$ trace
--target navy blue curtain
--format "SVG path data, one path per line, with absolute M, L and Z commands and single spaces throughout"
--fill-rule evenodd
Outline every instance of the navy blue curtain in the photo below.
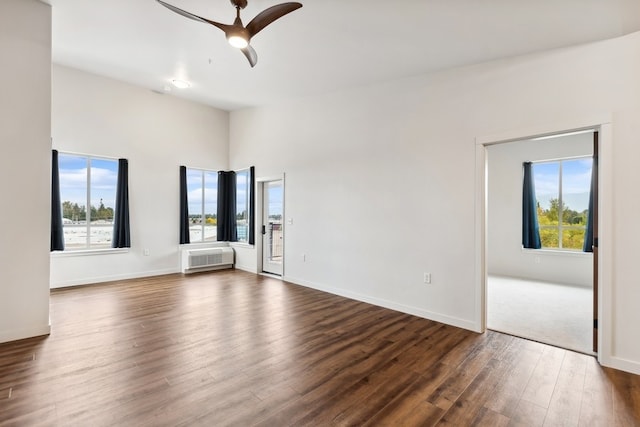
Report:
M 114 218 L 113 236 L 112 243 L 112 248 L 130 248 L 129 200 L 128 193 L 128 161 L 125 159 L 118 159 L 118 172 L 116 194 L 116 202 Z
M 522 206 L 522 244 L 524 248 L 535 249 L 541 249 L 541 244 L 537 212 L 537 202 L 531 162 L 526 162 L 522 164 L 524 169 Z
M 236 173 L 233 171 L 218 171 L 217 216 L 217 241 L 224 241 L 233 242 L 237 241 L 236 210 Z
M 251 166 L 249 176 L 250 181 L 249 188 L 249 226 L 248 243 L 252 245 L 255 244 L 255 167 Z
M 180 237 L 180 244 L 190 244 L 189 222 L 188 201 L 187 176 L 187 171 L 185 166 L 180 166 Z
M 51 192 L 51 234 L 50 251 L 60 251 L 64 250 L 64 240 L 62 214 L 61 207 L 60 192 L 59 177 L 58 154 L 58 150 L 52 150 L 52 169 Z

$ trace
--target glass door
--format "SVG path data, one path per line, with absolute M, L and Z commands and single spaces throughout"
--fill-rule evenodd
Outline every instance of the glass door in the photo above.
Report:
M 283 212 L 283 180 L 276 180 L 264 182 L 263 189 L 263 219 L 262 226 L 263 248 L 263 271 L 269 273 L 282 276 L 283 272 Z

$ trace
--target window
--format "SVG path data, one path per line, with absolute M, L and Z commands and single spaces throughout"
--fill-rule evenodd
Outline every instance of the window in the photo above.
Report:
M 187 168 L 187 192 L 189 219 L 189 237 L 191 243 L 200 242 L 216 241 L 217 235 L 217 199 L 218 185 L 217 172 L 205 170 Z
M 584 157 L 536 163 L 533 166 L 533 172 L 536 192 L 538 221 L 542 248 L 553 249 L 582 250 L 586 230 L 591 177 L 592 157 Z
M 118 167 L 118 160 L 60 153 L 59 158 L 60 196 L 62 210 L 65 250 L 79 250 L 111 248 L 116 195 Z
M 213 171 L 188 168 L 181 166 L 181 197 L 180 244 L 216 241 L 220 240 L 253 244 L 253 225 L 252 210 L 253 168 L 236 171 Z
M 249 239 L 250 209 L 250 169 L 244 169 L 236 172 L 236 217 L 237 237 L 237 241 L 247 243 Z

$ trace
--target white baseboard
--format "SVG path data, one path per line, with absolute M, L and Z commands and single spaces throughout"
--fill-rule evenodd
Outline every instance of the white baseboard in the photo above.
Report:
M 240 265 L 236 264 L 234 267 L 235 269 L 240 270 L 251 273 L 257 274 L 257 272 L 255 268 L 247 266 Z
M 283 280 L 295 284 L 311 288 L 355 300 L 390 309 L 396 311 L 417 316 L 475 332 L 479 331 L 475 322 L 425 310 L 415 307 L 387 300 L 369 296 L 342 289 L 322 285 L 291 277 L 284 277 Z
M 108 275 L 85 277 L 79 279 L 53 283 L 50 283 L 50 288 L 53 289 L 65 287 L 68 287 L 107 282 L 156 276 L 169 274 L 180 273 L 180 268 L 171 268 L 167 269 L 149 271 L 132 273 Z
M 600 360 L 602 366 L 604 366 L 631 373 L 638 375 L 640 375 L 640 363 L 617 357 L 613 356 L 604 360 Z
M 24 339 L 41 336 L 49 335 L 51 330 L 50 323 L 45 325 L 35 325 L 31 327 L 27 328 L 23 328 L 18 330 L 4 331 L 0 331 L 0 343 L 9 342 Z

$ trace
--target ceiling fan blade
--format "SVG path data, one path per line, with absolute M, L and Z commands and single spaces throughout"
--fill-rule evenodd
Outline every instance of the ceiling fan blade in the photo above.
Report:
M 253 67 L 257 64 L 257 54 L 253 48 L 249 45 L 247 45 L 247 47 L 240 49 L 244 54 L 248 60 L 252 68 Z
M 165 2 L 161 0 L 155 0 L 159 3 L 170 10 L 185 17 L 201 22 L 209 24 L 218 27 L 226 33 L 229 29 L 234 27 L 231 25 L 223 24 L 213 21 L 207 19 L 191 13 L 172 5 Z
M 250 37 L 254 36 L 260 31 L 268 25 L 279 18 L 302 7 L 302 4 L 297 2 L 289 2 L 273 6 L 263 11 L 256 16 L 246 27 Z

